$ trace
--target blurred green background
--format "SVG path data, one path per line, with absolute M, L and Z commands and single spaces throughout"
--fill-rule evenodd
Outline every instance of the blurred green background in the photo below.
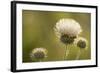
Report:
M 22 41 L 23 47 L 23 55 L 22 59 L 23 57 L 23 62 L 27 63 L 28 62 L 33 62 L 30 57 L 30 55 L 31 51 L 35 48 L 43 47 L 47 49 L 48 51 L 48 57 L 43 61 L 59 61 L 63 60 L 65 49 L 66 46 L 62 43 L 60 41 L 57 37 L 54 31 L 54 27 L 59 20 L 63 18 L 70 18 L 74 19 L 78 22 L 79 22 L 83 30 L 83 31 L 80 36 L 81 36 L 87 39 L 88 43 L 88 47 L 86 52 L 84 49 L 81 53 L 80 60 L 89 59 L 91 58 L 91 52 L 90 41 L 91 43 L 90 39 L 91 25 L 90 21 L 91 23 L 91 14 L 87 13 L 83 13 L 67 12 L 59 12 L 47 11 L 43 11 L 27 10 L 23 10 L 22 13 L 22 25 L 23 23 L 22 31 L 22 35 L 23 43 Z M 68 60 L 75 60 L 76 56 L 77 53 L 79 48 L 78 48 L 74 46 L 73 46 L 68 47 L 71 48 L 70 53 L 68 57 Z

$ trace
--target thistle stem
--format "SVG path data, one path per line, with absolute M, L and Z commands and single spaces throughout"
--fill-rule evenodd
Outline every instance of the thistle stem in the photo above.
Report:
M 39 60 L 40 63 L 42 60 Z
M 68 45 L 66 45 L 65 51 L 64 60 L 67 60 L 68 55 L 70 50 L 68 49 Z
M 79 50 L 77 54 L 76 59 L 77 61 L 79 59 L 81 54 L 81 50 Z

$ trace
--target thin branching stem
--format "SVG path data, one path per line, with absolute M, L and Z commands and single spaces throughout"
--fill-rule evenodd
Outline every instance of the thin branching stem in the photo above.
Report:
M 67 44 L 65 50 L 64 60 L 67 60 L 68 56 L 70 50 L 69 49 Z
M 76 58 L 76 60 L 79 60 L 81 54 L 81 50 L 79 48 Z

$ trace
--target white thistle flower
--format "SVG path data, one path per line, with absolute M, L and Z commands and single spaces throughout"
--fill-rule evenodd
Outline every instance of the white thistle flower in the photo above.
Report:
M 81 31 L 82 33 L 82 30 L 79 23 L 73 19 L 63 19 L 59 20 L 56 24 L 55 28 L 55 32 L 56 32 L 58 36 L 64 35 L 65 34 L 71 37 L 76 36 L 80 34 Z
M 47 50 L 44 48 L 37 48 L 33 49 L 30 55 L 30 56 L 33 60 L 33 57 L 35 59 L 39 59 L 37 60 L 41 59 L 40 60 L 47 57 Z
M 74 41 L 75 45 L 77 45 L 77 47 L 79 47 L 81 49 L 85 49 L 86 51 L 87 47 L 88 44 L 86 39 L 82 37 L 78 37 L 80 38 L 75 39 L 75 43 Z
M 63 19 L 59 20 L 56 24 L 56 25 L 54 29 L 57 35 L 64 44 L 72 44 L 73 43 L 75 38 L 79 35 L 82 30 L 79 23 L 73 19 Z

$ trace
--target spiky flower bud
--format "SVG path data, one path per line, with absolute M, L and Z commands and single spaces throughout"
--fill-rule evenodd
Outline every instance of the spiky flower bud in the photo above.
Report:
M 87 47 L 87 40 L 84 38 L 80 37 L 76 39 L 75 42 L 77 46 L 78 47 L 82 49 L 86 49 Z

